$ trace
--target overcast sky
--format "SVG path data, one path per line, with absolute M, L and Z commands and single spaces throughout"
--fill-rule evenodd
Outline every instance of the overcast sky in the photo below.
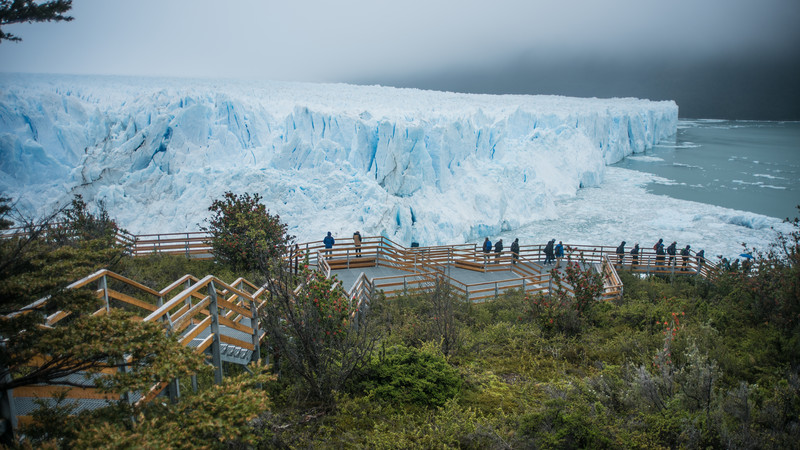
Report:
M 796 65 L 800 59 L 800 0 L 409 0 L 395 1 L 367 0 L 227 0 L 73 0 L 72 22 L 13 25 L 3 29 L 22 37 L 22 43 L 0 43 L 0 71 L 27 72 L 244 78 L 338 82 L 365 82 L 449 89 L 448 79 L 453 78 L 452 90 L 523 93 L 566 93 L 570 92 L 541 92 L 547 84 L 544 79 L 537 90 L 535 79 L 524 85 L 501 80 L 509 78 L 505 71 L 587 64 L 614 64 L 630 68 L 632 64 L 686 64 L 711 60 L 759 57 Z M 586 76 L 585 87 L 591 91 L 591 77 Z M 551 81 L 552 91 L 564 90 Z M 468 84 L 462 79 L 475 72 Z

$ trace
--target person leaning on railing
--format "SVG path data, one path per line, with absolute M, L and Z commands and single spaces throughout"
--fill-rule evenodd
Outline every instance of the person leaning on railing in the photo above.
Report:
M 330 257 L 335 240 L 332 236 L 331 231 L 327 232 L 327 236 L 323 239 L 323 243 L 325 248 L 325 253 L 327 257 Z
M 514 242 L 511 243 L 510 249 L 512 253 L 512 264 L 516 264 L 518 262 L 520 249 L 519 244 L 519 239 L 515 238 Z
M 630 253 L 632 257 L 632 269 L 638 266 L 639 252 L 639 244 L 635 242 L 635 246 L 630 250 Z
M 699 273 L 701 272 L 705 262 L 704 253 L 704 249 L 701 249 L 700 251 L 696 253 L 697 267 L 697 272 Z
M 354 245 L 355 247 L 356 257 L 361 257 L 361 247 L 362 239 L 361 235 L 359 231 L 356 231 L 353 236 Z

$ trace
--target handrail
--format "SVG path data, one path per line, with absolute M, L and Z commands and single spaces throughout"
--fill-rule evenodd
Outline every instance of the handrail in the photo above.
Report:
M 210 357 L 215 368 L 215 382 L 222 381 L 222 362 L 227 361 L 238 364 L 243 364 L 260 358 L 260 342 L 265 335 L 258 325 L 256 313 L 266 302 L 264 294 L 268 291 L 263 286 L 259 288 L 243 277 L 229 284 L 212 275 L 199 279 L 188 273 L 159 291 L 106 269 L 101 269 L 69 285 L 68 289 L 86 288 L 94 281 L 100 285 L 94 292 L 106 305 L 93 315 L 108 313 L 109 301 L 118 302 L 126 307 L 133 306 L 147 312 L 144 321 L 163 322 L 166 333 L 174 333 L 183 346 L 193 346 L 195 352 L 201 353 L 210 352 Z M 143 393 L 140 402 L 156 398 L 172 381 L 159 381 Z M 69 311 L 47 312 L 45 319 L 47 326 L 57 326 L 60 320 L 71 315 Z M 11 316 L 45 308 L 50 297 L 44 297 L 23 308 Z M 185 283 L 190 284 L 162 305 L 163 298 Z M 140 300 L 141 295 L 156 297 L 157 302 Z M 225 345 L 241 349 L 234 353 L 224 350 Z M 110 286 L 109 282 L 123 284 L 122 288 Z M 30 363 L 37 366 L 39 358 L 34 358 Z M 248 339 L 243 340 L 242 335 L 251 335 Z M 202 343 L 198 343 L 197 337 L 203 337 Z M 22 393 L 16 397 L 27 398 Z M 138 294 L 130 293 L 133 288 Z M 250 295 L 249 290 L 256 290 Z

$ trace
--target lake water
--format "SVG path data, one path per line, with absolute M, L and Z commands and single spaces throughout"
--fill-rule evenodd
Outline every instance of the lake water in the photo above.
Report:
M 648 192 L 762 214 L 778 218 L 796 217 L 798 213 L 796 207 L 800 202 L 800 122 L 756 122 L 701 120 L 690 121 L 682 120 L 679 126 L 674 142 L 662 143 L 644 154 L 626 158 L 615 166 L 654 174 L 664 179 L 646 185 Z
M 800 203 L 800 123 L 752 122 L 707 120 L 681 120 L 675 137 L 644 153 L 631 156 L 607 168 L 601 186 L 580 189 L 575 197 L 555 200 L 553 217 L 535 221 L 522 228 L 509 231 L 500 236 L 508 243 L 518 236 L 522 244 L 544 243 L 551 239 L 562 240 L 566 243 L 616 246 L 624 239 L 629 247 L 636 242 L 648 249 L 661 237 L 666 242 L 677 241 L 679 248 L 689 243 L 694 250 L 704 249 L 711 261 L 715 256 L 735 258 L 742 252 L 744 243 L 750 249 L 765 250 L 775 242 L 777 232 L 789 233 L 794 229 L 781 219 L 799 216 L 795 206 Z

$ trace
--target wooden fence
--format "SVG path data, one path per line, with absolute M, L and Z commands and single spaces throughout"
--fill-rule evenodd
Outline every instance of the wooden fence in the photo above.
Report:
M 95 315 L 107 314 L 111 309 L 121 309 L 134 313 L 134 319 L 163 323 L 166 332 L 177 336 L 181 344 L 194 348 L 196 352 L 208 354 L 214 369 L 215 382 L 222 382 L 222 362 L 244 365 L 260 359 L 260 343 L 265 334 L 258 325 L 258 312 L 265 305 L 267 294 L 264 288 L 259 288 L 242 277 L 229 284 L 211 275 L 200 279 L 187 274 L 159 291 L 110 271 L 103 269 L 69 285 L 68 289 L 92 288 L 99 302 Z M 69 389 L 67 397 L 80 408 L 105 406 L 111 401 L 119 400 L 120 396 L 101 393 L 96 388 L 78 388 L 58 386 L 39 385 L 9 390 L 3 398 L 3 410 L 7 411 L 13 426 L 31 421 L 30 414 L 37 406 L 34 399 L 40 398 L 47 401 L 55 389 Z M 151 400 L 166 390 L 171 399 L 180 396 L 177 380 L 166 380 L 155 384 L 146 392 L 130 393 L 125 396 L 129 402 L 145 402 Z M 68 311 L 56 311 L 48 314 L 45 319 L 46 326 L 55 326 L 72 314 Z M 46 309 L 48 298 L 43 298 L 12 315 L 28 313 Z M 35 358 L 30 364 L 35 365 L 47 358 Z M 196 378 L 192 377 L 193 389 L 197 386 Z

